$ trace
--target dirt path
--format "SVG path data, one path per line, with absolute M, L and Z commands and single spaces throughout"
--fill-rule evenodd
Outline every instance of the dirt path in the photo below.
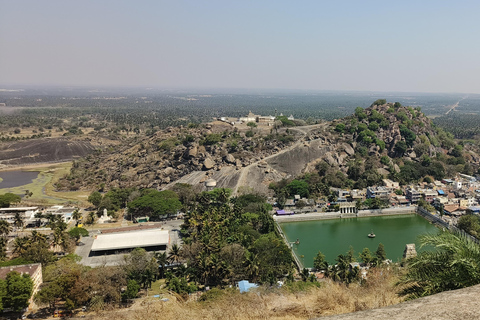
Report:
M 451 111 L 455 111 L 455 110 L 459 105 L 460 102 L 465 99 L 469 97 L 467 96 L 464 97 L 457 102 L 457 103 L 452 106 L 451 107 L 445 114 L 446 115 L 448 115 Z
M 299 146 L 304 142 L 303 138 L 310 132 L 313 130 L 326 127 L 327 123 L 320 124 L 302 127 L 290 128 L 289 130 L 300 132 L 303 136 L 297 139 L 295 143 L 288 147 L 282 150 L 277 153 L 270 155 L 264 158 L 250 164 L 242 169 L 241 170 L 239 178 L 237 184 L 232 193 L 234 196 L 238 195 L 238 191 L 239 187 L 247 185 L 246 180 L 247 179 L 249 170 L 260 162 L 268 160 L 276 157 L 286 152 L 288 152 Z

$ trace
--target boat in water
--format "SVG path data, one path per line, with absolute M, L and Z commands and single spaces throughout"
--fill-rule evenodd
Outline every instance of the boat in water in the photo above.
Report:
M 371 238 L 375 238 L 376 236 L 373 232 L 373 231 L 367 235 L 369 236 L 367 237 Z

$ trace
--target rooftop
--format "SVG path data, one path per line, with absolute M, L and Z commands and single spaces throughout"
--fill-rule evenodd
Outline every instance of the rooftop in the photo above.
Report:
M 0 279 L 5 279 L 8 273 L 12 271 L 15 271 L 21 274 L 25 274 L 26 273 L 30 275 L 31 276 L 36 272 L 38 268 L 42 268 L 40 263 L 35 263 L 37 264 L 20 265 L 3 267 L 0 267 Z
M 154 229 L 139 231 L 121 233 L 101 234 L 95 239 L 91 248 L 92 251 L 117 250 L 124 249 L 148 247 L 154 246 L 167 245 L 169 242 L 169 234 L 168 230 Z

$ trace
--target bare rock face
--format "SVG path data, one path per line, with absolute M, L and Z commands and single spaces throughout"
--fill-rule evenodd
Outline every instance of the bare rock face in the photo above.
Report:
M 168 176 L 174 173 L 175 171 L 175 169 L 171 167 L 168 167 L 164 169 L 164 173 L 167 177 Z
M 349 144 L 345 143 L 344 142 L 343 147 L 345 151 L 349 156 L 353 156 L 355 152 L 354 150 Z
M 413 159 L 417 158 L 417 156 L 415 152 L 414 151 L 410 151 L 412 152 L 408 153 L 408 157 L 409 157 Z
M 325 160 L 328 164 L 332 165 L 336 165 L 337 163 L 337 162 L 333 157 L 331 152 L 327 152 L 325 155 Z
M 233 155 L 229 154 L 225 157 L 225 161 L 228 163 L 234 164 L 236 161 L 235 157 Z
M 193 147 L 192 148 L 188 150 L 188 157 L 193 158 L 195 158 L 197 156 L 198 152 L 198 148 L 195 146 Z
M 206 158 L 203 163 L 203 167 L 205 170 L 209 170 L 213 168 L 215 166 L 215 162 L 210 158 Z

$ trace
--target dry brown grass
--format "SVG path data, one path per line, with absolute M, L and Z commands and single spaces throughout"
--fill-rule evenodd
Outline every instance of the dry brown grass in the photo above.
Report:
M 244 294 L 233 291 L 228 291 L 220 297 L 212 301 L 202 302 L 183 302 L 170 296 L 170 301 L 164 302 L 151 298 L 141 300 L 129 309 L 116 311 L 114 316 L 111 312 L 96 315 L 91 317 L 98 319 L 108 319 L 114 317 L 118 320 L 129 319 L 228 319 L 242 320 L 263 319 L 291 320 L 308 319 L 321 316 L 345 313 L 381 307 L 398 303 L 403 300 L 395 294 L 398 290 L 394 285 L 397 278 L 393 272 L 386 270 L 381 270 L 369 274 L 369 283 L 362 286 L 355 284 L 349 286 L 327 281 L 319 288 L 315 288 L 302 292 L 292 292 L 284 288 L 278 289 L 260 289 L 256 292 Z

